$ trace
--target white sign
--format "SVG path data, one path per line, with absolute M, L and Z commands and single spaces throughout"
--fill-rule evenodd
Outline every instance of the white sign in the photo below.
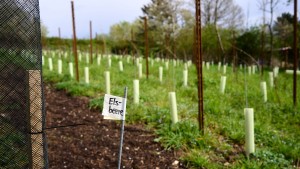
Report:
M 126 108 L 126 99 L 121 97 L 111 95 L 107 94 L 105 94 L 103 108 L 102 114 L 104 117 L 104 119 L 121 120 L 125 120 Z

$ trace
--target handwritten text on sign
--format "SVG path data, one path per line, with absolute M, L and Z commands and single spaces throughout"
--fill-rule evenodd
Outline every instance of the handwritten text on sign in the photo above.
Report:
M 121 120 L 125 120 L 126 106 L 126 99 L 121 97 L 105 94 L 103 108 L 102 115 L 107 119 Z

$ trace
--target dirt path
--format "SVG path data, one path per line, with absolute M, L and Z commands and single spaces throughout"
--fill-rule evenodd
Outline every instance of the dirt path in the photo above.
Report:
M 47 109 L 46 126 L 48 128 L 59 126 L 66 126 L 76 124 L 86 124 L 77 126 L 52 129 L 47 131 L 48 152 L 49 160 L 49 168 L 54 169 L 66 168 L 73 169 L 83 169 L 88 168 L 113 169 L 117 168 L 118 158 L 120 131 L 120 124 L 109 120 L 103 120 L 99 112 L 95 110 L 89 110 L 88 105 L 89 98 L 83 97 L 71 97 L 63 91 L 57 91 L 48 85 L 45 85 L 46 111 Z M 179 161 L 178 157 L 175 152 L 165 150 L 158 144 L 153 141 L 155 137 L 153 133 L 142 126 L 134 125 L 125 125 L 125 130 L 122 160 L 122 168 L 131 169 L 174 169 L 185 168 Z

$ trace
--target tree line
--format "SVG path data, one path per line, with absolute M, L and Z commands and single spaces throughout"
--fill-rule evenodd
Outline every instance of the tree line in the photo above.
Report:
M 292 54 L 291 50 L 293 41 L 293 15 L 289 13 L 283 13 L 274 19 L 274 12 L 277 8 L 280 0 L 258 0 L 259 7 L 262 15 L 262 21 L 260 24 L 246 27 L 244 10 L 233 0 L 201 0 L 202 20 L 202 45 L 203 57 L 205 61 L 245 63 L 262 62 L 260 63 L 275 64 L 275 59 L 287 61 L 291 60 Z M 98 35 L 93 39 L 93 43 L 99 53 L 130 54 L 144 55 L 145 47 L 145 38 L 144 17 L 147 17 L 148 25 L 148 36 L 150 56 L 155 57 L 187 59 L 192 59 L 194 55 L 194 38 L 195 30 L 194 1 L 168 0 L 151 0 L 151 2 L 145 5 L 141 9 L 144 14 L 134 21 L 130 22 L 123 21 L 111 26 L 109 34 L 102 34 Z M 72 39 L 48 38 L 44 38 L 43 46 L 47 48 L 72 48 Z M 88 50 L 89 44 L 89 40 L 78 40 L 79 49 L 84 50 Z

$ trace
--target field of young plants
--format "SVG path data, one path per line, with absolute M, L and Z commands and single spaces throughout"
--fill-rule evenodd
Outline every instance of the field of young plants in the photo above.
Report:
M 198 100 L 196 66 L 190 61 L 158 59 L 152 56 L 149 60 L 149 79 L 146 78 L 146 58 L 137 58 L 130 56 L 102 55 L 94 56 L 92 65 L 88 59 L 90 55 L 83 53 L 79 53 L 79 83 L 75 78 L 75 65 L 71 54 L 58 51 L 46 51 L 43 55 L 43 81 L 55 83 L 55 88 L 65 90 L 73 96 L 86 96 L 90 98 L 89 107 L 102 110 L 104 95 L 107 90 L 105 72 L 110 71 L 110 94 L 123 97 L 124 87 L 128 86 L 128 94 L 126 124 L 141 123 L 150 128 L 154 128 L 157 135 L 156 141 L 160 143 L 167 149 L 182 150 L 181 160 L 190 168 L 300 168 L 300 104 L 294 109 L 293 102 L 293 76 L 280 69 L 277 77 L 274 77 L 274 86 L 270 82 L 270 72 L 274 69 L 265 69 L 262 78 L 257 67 L 253 66 L 249 70 L 248 65 L 238 66 L 235 74 L 230 63 L 224 69 L 224 64 L 220 65 L 211 61 L 203 64 L 204 82 L 204 119 L 205 127 L 203 136 L 199 130 L 197 118 L 198 114 Z M 255 153 L 247 157 L 245 151 L 245 123 L 244 108 L 254 108 L 255 146 Z M 169 98 L 169 92 L 176 92 L 176 98 L 178 114 L 178 120 L 176 124 L 172 123 L 171 110 Z M 134 101 L 133 80 L 139 80 L 139 99 Z M 224 94 L 220 90 L 221 76 L 226 76 L 226 84 Z M 267 96 L 263 95 L 260 84 L 264 80 L 267 84 Z M 187 86 L 183 83 L 183 70 L 188 70 Z M 89 73 L 88 79 L 85 78 L 85 67 L 88 67 Z M 71 60 L 73 63 L 72 74 L 69 68 Z M 163 74 L 159 76 L 159 69 Z M 52 59 L 52 65 L 48 64 Z M 297 84 L 300 84 L 299 77 Z M 61 70 L 58 65 L 62 65 Z M 298 93 L 298 103 L 300 98 Z

